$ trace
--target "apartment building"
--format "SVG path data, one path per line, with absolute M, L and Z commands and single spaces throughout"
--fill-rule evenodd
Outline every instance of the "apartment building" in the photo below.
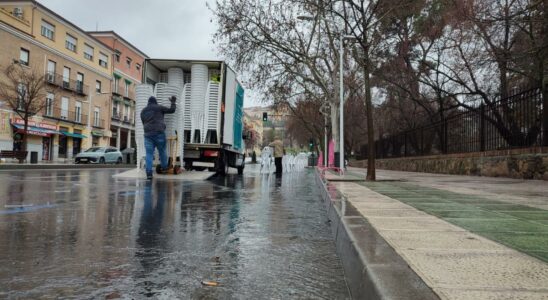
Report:
M 97 31 L 88 33 L 109 47 L 113 52 L 112 63 L 113 69 L 112 73 L 113 79 L 112 85 L 111 122 L 111 128 L 112 136 L 110 140 L 110 145 L 122 150 L 128 148 L 136 148 L 135 137 L 135 122 L 139 121 L 138 116 L 139 112 L 135 112 L 135 87 L 142 82 L 142 68 L 144 61 L 148 56 L 119 35 L 113 31 Z
M 55 88 L 56 93 L 48 93 L 46 98 L 47 106 L 41 113 L 33 117 L 28 124 L 32 126 L 27 132 L 23 132 L 22 121 L 15 113 L 8 110 L 5 105 L 1 106 L 3 119 L 9 118 L 12 132 L 8 134 L 6 129 L 0 130 L 0 149 L 15 150 L 22 135 L 28 134 L 27 150 L 38 152 L 39 161 L 68 161 L 81 150 L 93 146 L 107 146 L 110 142 L 110 106 L 112 71 L 112 50 L 107 46 L 64 18 L 35 1 L 0 1 L 0 64 L 0 68 L 5 68 L 9 65 L 15 63 L 38 72 L 44 72 L 49 85 Z

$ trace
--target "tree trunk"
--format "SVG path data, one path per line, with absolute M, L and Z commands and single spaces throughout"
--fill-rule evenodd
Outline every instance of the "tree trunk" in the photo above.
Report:
M 335 141 L 335 144 L 334 151 L 337 152 L 339 151 L 339 143 L 337 142 L 339 139 L 339 121 L 338 114 L 339 116 L 338 106 L 337 104 L 333 104 L 330 106 L 331 110 L 331 121 L 332 135 L 331 139 Z
M 24 120 L 24 125 L 23 138 L 21 147 L 21 151 L 25 151 L 27 150 L 28 136 L 28 117 L 25 117 Z M 20 163 L 22 164 L 24 161 L 24 159 L 20 159 L 19 162 Z

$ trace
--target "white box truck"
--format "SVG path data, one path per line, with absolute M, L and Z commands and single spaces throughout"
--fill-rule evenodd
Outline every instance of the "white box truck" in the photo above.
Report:
M 236 168 L 239 174 L 243 173 L 245 165 L 243 110 L 244 90 L 237 78 L 236 73 L 223 61 L 180 60 L 176 59 L 146 59 L 143 70 L 145 83 L 156 86 L 161 83 L 165 85 L 176 85 L 182 88 L 182 99 L 177 101 L 178 105 L 182 105 L 183 112 L 176 117 L 182 119 L 182 126 L 183 133 L 177 133 L 184 139 L 184 152 L 182 153 L 185 170 L 203 170 L 207 169 L 223 174 L 227 172 L 229 167 Z

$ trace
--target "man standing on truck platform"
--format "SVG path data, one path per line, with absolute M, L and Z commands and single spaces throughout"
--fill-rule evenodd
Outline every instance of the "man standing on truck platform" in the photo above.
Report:
M 285 150 L 284 152 L 283 142 L 279 139 L 277 139 L 268 145 L 273 148 L 273 154 L 275 161 L 275 165 L 276 169 L 275 173 L 278 175 L 281 175 L 283 171 L 282 166 L 282 160 Z
M 165 132 L 166 126 L 164 120 L 164 114 L 173 114 L 176 110 L 176 98 L 174 95 L 169 99 L 171 103 L 170 109 L 158 104 L 155 97 L 151 96 L 148 101 L 148 105 L 142 110 L 140 114 L 144 129 L 146 157 L 146 173 L 148 181 L 152 179 L 153 169 L 153 160 L 154 148 L 158 149 L 162 172 L 167 170 L 168 162 L 166 152 L 166 137 Z

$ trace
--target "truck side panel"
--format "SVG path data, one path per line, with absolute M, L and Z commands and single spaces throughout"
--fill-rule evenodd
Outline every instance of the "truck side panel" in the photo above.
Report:
M 233 124 L 234 130 L 233 129 L 234 134 L 233 137 L 234 143 L 233 147 L 237 150 L 242 150 L 243 148 L 242 142 L 243 130 L 243 114 L 244 90 L 241 85 L 237 84 L 235 101 L 234 108 L 235 113 L 234 114 L 234 126 Z
M 236 74 L 228 67 L 226 71 L 225 86 L 225 91 L 224 118 L 223 143 L 234 147 L 234 123 L 235 113 L 236 95 L 237 87 Z

